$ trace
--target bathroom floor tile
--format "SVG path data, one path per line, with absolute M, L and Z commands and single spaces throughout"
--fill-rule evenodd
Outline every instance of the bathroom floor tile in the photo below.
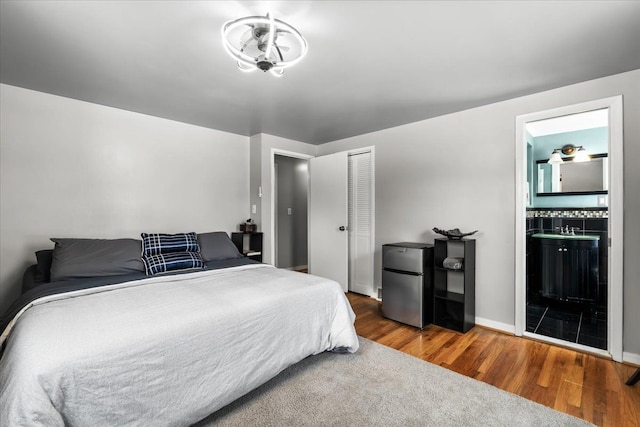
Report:
M 550 307 L 545 316 L 545 318 L 550 318 L 556 320 L 564 321 L 569 322 L 576 322 L 576 327 L 581 317 L 581 313 L 572 311 L 565 310 L 553 307 Z
M 580 320 L 580 314 L 559 311 L 553 308 L 549 308 L 549 309 L 542 319 L 537 329 L 536 333 L 547 336 L 553 337 L 567 341 L 576 342 L 578 333 L 578 328 Z
M 546 306 L 541 306 L 533 304 L 528 304 L 526 308 L 526 312 L 527 316 L 526 321 L 526 331 L 530 332 L 534 332 L 539 323 L 547 308 Z
M 606 321 L 590 318 L 591 319 L 584 317 L 581 325 L 578 339 L 578 343 L 602 349 L 606 349 L 607 341 L 607 326 Z
M 576 342 L 577 338 L 577 325 L 575 325 L 575 329 L 572 325 L 566 328 L 561 327 L 559 328 L 551 327 L 541 324 L 535 333 L 542 335 L 551 337 L 570 342 Z
M 588 335 L 581 334 L 578 338 L 578 344 L 580 344 L 600 349 L 606 350 L 607 344 L 606 338 L 597 337 L 593 337 Z
M 585 313 L 585 316 L 587 316 L 591 318 L 594 318 L 601 321 L 605 321 L 605 323 L 607 319 L 607 315 L 606 310 L 600 310 L 594 313 Z
M 550 306 L 533 303 L 528 303 L 526 307 L 526 331 L 588 346 L 600 349 L 607 349 L 607 318 L 606 309 L 590 310 L 585 308 L 581 309 L 577 307 L 567 307 L 555 304 Z

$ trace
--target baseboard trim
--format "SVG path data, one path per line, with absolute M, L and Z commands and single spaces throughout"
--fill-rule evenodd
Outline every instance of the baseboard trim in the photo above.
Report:
M 515 335 L 515 326 L 500 322 L 478 317 L 475 318 L 475 323 L 480 326 L 506 333 L 513 335 Z
M 623 362 L 632 364 L 640 366 L 640 354 L 637 354 L 629 352 L 623 352 Z
M 297 266 L 285 268 L 285 269 L 289 270 L 293 270 L 294 271 L 308 269 L 308 266 L 306 265 L 299 265 L 301 266 Z
M 511 334 L 515 334 L 515 326 L 487 319 L 476 317 L 476 324 L 480 326 L 506 333 Z M 623 362 L 635 365 L 640 366 L 640 354 L 633 353 L 629 352 L 623 352 Z

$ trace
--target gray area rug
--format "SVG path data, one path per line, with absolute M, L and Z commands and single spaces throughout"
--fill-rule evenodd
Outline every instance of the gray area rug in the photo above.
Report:
M 310 357 L 284 371 L 269 382 L 198 423 L 197 427 L 216 426 L 438 426 L 584 426 L 592 424 L 419 359 L 360 337 L 360 350 L 355 354 L 343 354 L 325 353 Z

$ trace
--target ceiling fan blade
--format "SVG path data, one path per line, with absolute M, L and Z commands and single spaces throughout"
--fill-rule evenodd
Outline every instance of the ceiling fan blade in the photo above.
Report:
M 246 46 L 250 41 L 254 40 L 253 31 L 252 29 L 249 29 L 243 33 L 240 37 L 240 45 L 242 46 Z
M 282 61 L 284 60 L 282 53 L 282 47 L 278 46 L 279 45 L 274 45 L 274 49 L 273 50 L 277 55 L 279 60 Z

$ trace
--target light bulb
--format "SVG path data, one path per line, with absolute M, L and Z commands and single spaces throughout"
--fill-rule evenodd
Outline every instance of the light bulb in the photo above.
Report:
M 561 164 L 565 162 L 563 160 L 558 149 L 555 149 L 552 154 L 548 161 L 549 164 Z
M 579 147 L 573 160 L 575 162 L 589 162 L 591 159 L 584 148 L 583 147 Z

